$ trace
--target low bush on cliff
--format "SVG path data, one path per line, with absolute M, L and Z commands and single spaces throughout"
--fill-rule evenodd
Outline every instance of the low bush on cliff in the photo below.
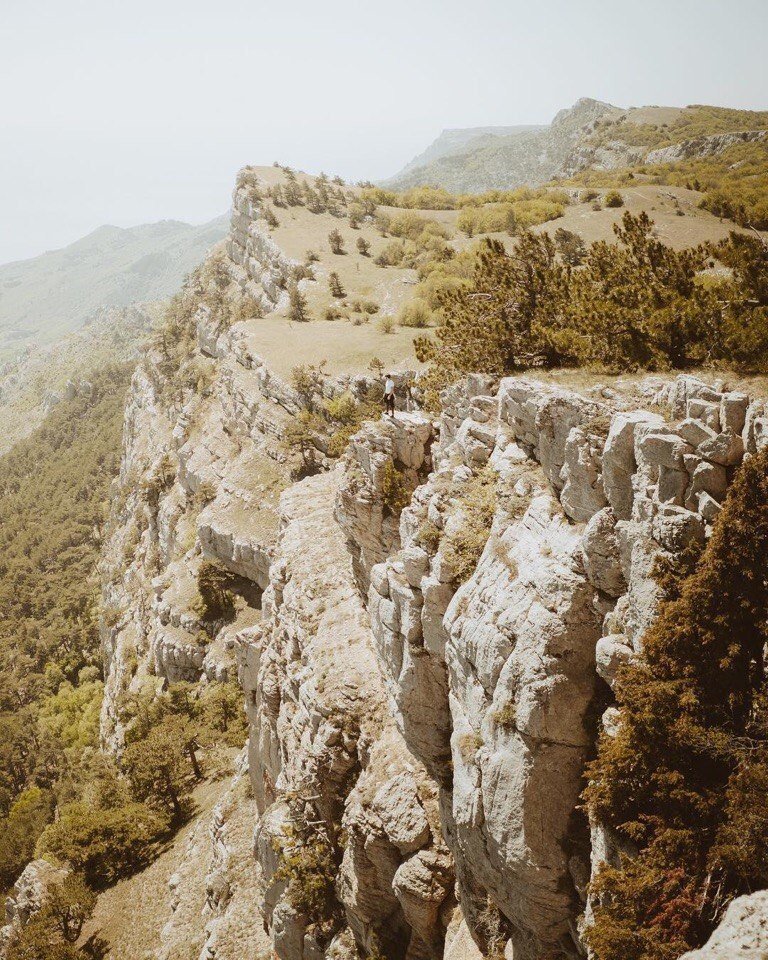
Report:
M 458 500 L 456 516 L 459 522 L 452 521 L 450 530 L 445 536 L 443 542 L 444 556 L 458 583 L 465 583 L 477 567 L 478 562 L 488 540 L 496 504 L 496 476 L 493 470 L 486 468 L 475 475 L 464 487 Z
M 356 398 L 348 390 L 327 400 L 322 397 L 325 374 L 321 363 L 319 366 L 297 366 L 292 372 L 291 381 L 306 407 L 287 425 L 283 439 L 285 450 L 290 454 L 301 453 L 301 465 L 295 473 L 296 479 L 315 470 L 318 452 L 322 449 L 332 458 L 340 457 L 345 451 L 350 438 L 367 420 L 378 418 L 381 414 L 383 401 L 383 389 L 380 383 L 372 383 L 360 398 Z M 363 302 L 361 309 L 369 310 L 370 306 Z
M 471 280 L 435 291 L 440 313 L 435 336 L 416 339 L 417 358 L 430 364 L 424 383 L 433 404 L 440 388 L 468 372 L 483 371 L 501 376 L 532 367 L 595 365 L 612 370 L 683 368 L 693 364 L 731 364 L 750 371 L 768 370 L 768 247 L 758 238 L 734 235 L 716 246 L 675 251 L 653 237 L 653 223 L 645 213 L 635 216 L 627 212 L 615 230 L 618 243 L 594 242 L 577 268 L 565 263 L 551 237 L 523 232 L 509 254 L 499 241 L 485 240 L 476 256 Z M 703 280 L 703 273 L 715 256 L 733 269 L 729 278 Z
M 233 575 L 209 561 L 204 561 L 200 566 L 197 577 L 198 598 L 195 604 L 195 609 L 205 626 L 233 620 L 235 613 L 235 598 L 232 587 Z
M 336 853 L 333 845 L 320 835 L 301 840 L 292 832 L 287 835 L 280 852 L 280 864 L 274 878 L 278 881 L 284 881 L 288 884 L 287 895 L 292 907 L 311 922 L 321 924 L 330 920 L 336 907 L 334 892 L 334 883 L 338 868 Z
M 411 495 L 411 490 L 405 474 L 391 459 L 384 464 L 382 479 L 382 504 L 391 514 L 396 515 L 409 503 Z
M 623 717 L 616 737 L 602 736 L 597 759 L 591 764 L 585 798 L 592 817 L 609 826 L 640 852 L 617 867 L 603 865 L 592 888 L 597 901 L 588 941 L 597 960 L 671 960 L 706 939 L 731 897 L 768 885 L 768 822 L 764 816 L 768 782 L 768 683 L 765 676 L 764 652 L 768 634 L 768 584 L 765 561 L 768 550 L 768 450 L 748 458 L 731 488 L 710 539 L 694 572 L 679 584 L 644 639 L 644 660 L 623 670 L 616 692 Z

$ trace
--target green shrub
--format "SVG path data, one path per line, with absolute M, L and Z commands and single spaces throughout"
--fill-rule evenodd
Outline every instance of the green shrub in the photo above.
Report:
M 342 285 L 340 278 L 336 272 L 329 272 L 328 283 L 330 292 L 333 297 L 341 299 L 345 297 L 346 293 Z
M 424 328 L 429 326 L 431 319 L 431 311 L 425 302 L 419 299 L 415 299 L 405 304 L 401 310 L 398 318 L 398 322 L 400 326 L 415 328 Z
M 350 392 L 346 391 L 333 397 L 325 402 L 325 408 L 330 419 L 335 422 L 345 424 L 356 422 L 358 411 L 358 405 L 353 396 Z
M 624 200 L 620 193 L 616 191 L 610 191 L 604 195 L 604 205 L 608 208 L 618 208 L 624 206 Z
M 398 514 L 410 502 L 411 490 L 404 472 L 396 467 L 393 461 L 388 460 L 384 467 L 382 481 L 382 498 L 384 506 L 391 514 Z
M 302 840 L 290 830 L 280 852 L 280 862 L 273 880 L 287 883 L 287 897 L 292 907 L 311 923 L 322 924 L 333 917 L 335 910 L 335 880 L 338 870 L 337 856 L 332 844 L 317 834 Z
M 289 318 L 292 322 L 305 322 L 309 320 L 307 301 L 306 297 L 299 287 L 298 283 L 294 282 L 289 286 L 289 310 L 288 314 Z
M 11 886 L 25 865 L 32 857 L 37 839 L 53 816 L 53 798 L 50 792 L 35 786 L 31 786 L 19 794 L 11 806 L 6 817 L 0 820 L 0 888 L 5 889 Z
M 338 229 L 334 228 L 328 235 L 328 240 L 331 252 L 337 255 L 340 255 L 344 253 L 344 241 L 343 237 Z
M 436 553 L 440 543 L 442 535 L 442 531 L 429 519 L 425 519 L 417 531 L 415 538 L 416 543 L 421 546 L 432 556 Z
M 495 725 L 507 730 L 514 729 L 516 721 L 516 708 L 514 702 L 509 702 L 497 710 L 493 711 L 491 715 L 491 719 Z
M 234 597 L 231 589 L 232 575 L 209 561 L 203 561 L 200 566 L 197 577 L 197 586 L 199 598 L 195 606 L 196 611 L 204 623 L 214 623 L 224 620 L 230 620 L 234 617 L 235 609 Z
M 577 234 L 572 231 L 562 228 L 557 228 L 554 235 L 554 239 L 558 252 L 565 263 L 570 266 L 579 266 L 583 261 L 587 252 L 587 248 L 582 238 Z
M 459 497 L 457 507 L 462 523 L 457 527 L 453 527 L 450 533 L 443 538 L 443 555 L 448 565 L 453 569 L 456 581 L 461 584 L 468 580 L 476 568 L 489 536 L 496 505 L 496 491 L 495 474 L 489 469 L 485 469 L 476 475 L 469 481 Z
M 115 808 L 97 808 L 79 802 L 66 805 L 60 810 L 59 818 L 45 829 L 38 843 L 37 856 L 52 856 L 61 863 L 70 863 L 93 887 L 108 884 L 145 866 L 154 856 L 156 845 L 166 832 L 168 823 L 164 817 L 140 803 L 131 803 Z

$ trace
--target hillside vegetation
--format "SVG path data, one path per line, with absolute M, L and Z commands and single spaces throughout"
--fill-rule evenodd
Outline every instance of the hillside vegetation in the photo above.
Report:
M 642 146 L 651 149 L 657 149 L 679 143 L 684 140 L 744 130 L 768 130 L 768 111 L 752 111 L 704 105 L 691 105 L 680 110 L 671 122 L 658 122 L 654 123 L 636 119 L 636 115 L 642 115 L 642 110 L 629 110 L 616 117 L 606 117 L 595 122 L 594 131 L 586 139 L 586 143 L 593 146 L 601 146 L 617 139 L 631 146 Z
M 241 746 L 245 735 L 238 693 L 233 684 L 221 684 L 204 693 L 179 683 L 160 698 L 150 691 L 130 705 L 134 719 L 121 763 L 99 751 L 99 718 L 103 689 L 98 623 L 100 585 L 96 574 L 107 518 L 110 487 L 119 467 L 124 401 L 133 366 L 126 364 L 91 372 L 91 392 L 60 403 L 39 428 L 0 460 L 0 650 L 0 889 L 7 890 L 35 854 L 70 865 L 76 872 L 57 895 L 66 912 L 76 907 L 89 913 L 95 901 L 89 892 L 135 871 L 155 857 L 161 843 L 192 811 L 189 800 L 193 787 L 206 772 L 200 751 L 215 745 Z M 47 960 L 55 946 L 62 960 L 76 953 L 54 910 L 45 910 L 19 936 L 8 957 Z
M 571 177 L 568 184 L 605 187 L 627 186 L 635 182 L 684 186 L 704 192 L 702 208 L 743 225 L 765 230 L 768 220 L 766 208 L 768 141 L 740 142 L 738 135 L 745 131 L 768 131 L 768 111 L 750 111 L 695 104 L 684 108 L 643 107 L 625 110 L 585 99 L 557 116 L 550 127 L 510 137 L 497 137 L 490 143 L 479 139 L 473 149 L 472 140 L 453 153 L 443 154 L 392 179 L 392 186 L 446 188 L 457 193 L 539 185 L 551 178 Z M 687 144 L 677 162 L 645 162 L 648 153 Z M 724 143 L 707 144 L 703 138 L 724 137 Z
M 6 363 L 0 376 L 0 415 L 4 428 L 0 441 L 0 455 L 40 425 L 48 412 L 73 390 L 87 390 L 88 379 L 95 368 L 137 361 L 143 344 L 160 312 L 159 305 L 138 305 L 125 308 L 103 308 L 87 319 L 81 328 L 50 344 L 26 351 L 14 360 Z
M 567 183 L 583 186 L 620 187 L 635 183 L 664 184 L 683 186 L 701 193 L 700 206 L 714 215 L 732 220 L 742 226 L 763 230 L 768 229 L 768 141 L 755 142 L 736 142 L 715 156 L 683 159 L 672 163 L 638 165 L 621 169 L 606 171 L 588 169 L 571 178 Z
M 677 369 L 700 364 L 729 365 L 749 371 L 764 371 L 768 362 L 768 247 L 760 239 L 736 234 L 720 244 L 674 252 L 653 236 L 653 223 L 645 213 L 635 216 L 625 212 L 622 225 L 615 230 L 618 243 L 595 242 L 586 248 L 575 239 L 561 236 L 559 244 L 546 234 L 522 233 L 510 254 L 498 241 L 486 241 L 475 256 L 470 278 L 458 285 L 444 282 L 434 293 L 441 312 L 435 336 L 417 340 L 417 356 L 431 365 L 424 381 L 434 403 L 439 389 L 466 373 L 481 371 L 501 376 L 527 368 L 591 365 L 610 370 Z M 717 258 L 729 270 L 728 275 L 715 275 L 707 271 Z
M 96 747 L 101 696 L 101 658 L 98 640 L 96 564 L 98 560 L 109 488 L 118 468 L 124 399 L 131 371 L 125 366 L 106 368 L 94 377 L 92 394 L 63 402 L 37 431 L 0 460 L 0 603 L 4 612 L 0 627 L 0 722 L 2 726 L 0 774 L 0 886 L 7 888 L 33 853 L 38 836 L 53 814 L 54 786 L 72 775 L 72 765 L 85 749 Z

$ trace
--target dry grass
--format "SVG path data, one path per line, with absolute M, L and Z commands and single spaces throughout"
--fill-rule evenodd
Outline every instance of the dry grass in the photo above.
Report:
M 732 222 L 719 219 L 698 206 L 703 194 L 680 187 L 645 185 L 635 185 L 618 189 L 626 204 L 621 208 L 593 210 L 589 203 L 575 203 L 566 208 L 564 216 L 533 229 L 553 234 L 560 227 L 576 232 L 588 243 L 597 240 L 614 241 L 614 237 L 613 224 L 620 223 L 625 210 L 637 215 L 644 209 L 654 221 L 658 238 L 676 250 L 710 241 L 715 242 L 726 238 L 731 231 L 744 232 Z M 610 191 L 599 188 L 598 193 L 602 195 Z M 678 209 L 685 215 L 679 216 Z
M 413 353 L 414 331 L 396 327 L 390 335 L 382 332 L 375 321 L 357 326 L 345 320 L 330 321 L 315 320 L 307 324 L 290 323 L 285 316 L 271 314 L 264 319 L 251 321 L 248 325 L 253 351 L 266 360 L 275 374 L 287 380 L 294 366 L 302 364 L 315 364 L 327 360 L 325 369 L 330 374 L 353 373 L 365 373 L 372 358 L 377 357 L 388 367 L 395 369 L 414 369 L 420 366 Z

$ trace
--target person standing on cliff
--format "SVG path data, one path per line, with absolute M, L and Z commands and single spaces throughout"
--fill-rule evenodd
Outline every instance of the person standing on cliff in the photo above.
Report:
M 386 378 L 384 387 L 385 413 L 394 419 L 395 415 L 395 386 L 392 373 L 389 373 Z

